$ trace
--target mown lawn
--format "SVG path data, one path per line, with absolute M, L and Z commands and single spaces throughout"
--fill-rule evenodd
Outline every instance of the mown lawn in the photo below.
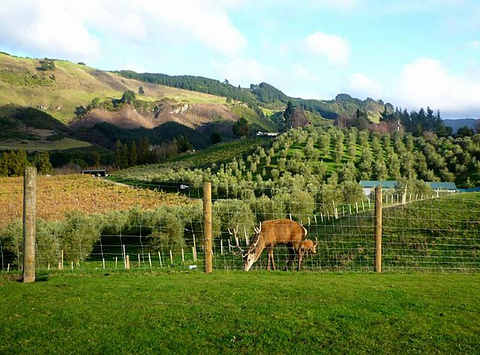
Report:
M 33 284 L 24 284 L 0 278 L 0 354 L 26 353 L 34 354 L 73 353 L 111 354 L 124 353 L 173 353 L 177 354 L 256 353 L 288 354 L 337 353 L 371 354 L 414 353 L 472 354 L 480 352 L 480 274 L 348 274 L 296 272 L 215 272 L 209 276 L 198 271 L 189 273 L 169 273 L 157 274 L 121 273 L 105 275 L 51 275 Z

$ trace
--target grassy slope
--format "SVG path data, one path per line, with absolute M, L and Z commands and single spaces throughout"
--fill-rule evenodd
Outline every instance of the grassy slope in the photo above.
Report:
M 219 144 L 200 151 L 193 155 L 189 154 L 182 155 L 169 160 L 167 162 L 175 162 L 179 161 L 186 162 L 189 167 L 196 168 L 207 167 L 214 163 L 218 164 L 231 162 L 234 158 L 238 158 L 244 155 L 254 147 L 270 140 L 274 142 L 275 138 L 256 138 L 254 139 L 238 140 Z M 133 181 L 137 179 L 142 181 L 146 181 L 138 175 L 146 176 L 154 174 L 160 165 L 156 164 L 139 167 L 135 167 L 113 173 L 114 176 L 120 176 L 124 179 Z M 320 154 L 320 159 L 326 164 L 328 176 L 342 165 L 334 161 L 334 144 L 332 141 L 327 155 Z M 257 168 L 257 171 L 261 171 L 264 167 L 269 174 L 273 168 L 277 168 L 278 159 L 281 157 L 278 151 L 273 158 L 269 166 L 265 165 L 265 158 L 261 159 L 260 163 Z M 287 153 L 287 158 L 291 159 L 295 151 L 300 152 L 302 157 L 306 142 L 299 144 L 293 144 L 289 149 Z M 344 146 L 344 153 L 341 163 L 345 162 L 351 159 L 347 152 L 347 148 Z M 361 154 L 361 146 L 357 141 L 357 147 L 355 159 L 359 159 Z M 320 150 L 318 144 L 315 144 L 315 148 Z
M 346 274 L 234 272 L 215 272 L 210 275 L 195 272 L 144 276 L 137 273 L 125 273 L 107 276 L 52 276 L 44 282 L 24 284 L 0 280 L 0 353 L 33 353 L 37 354 L 60 353 L 233 353 L 309 354 L 316 353 L 396 354 L 413 353 L 431 354 L 444 353 L 478 353 L 478 335 L 480 331 L 479 275 L 391 274 Z
M 480 211 L 480 193 L 447 194 L 438 198 L 410 202 L 405 205 L 386 205 L 383 209 L 383 269 L 388 270 L 398 270 L 403 268 L 411 270 L 474 270 L 480 268 L 480 259 L 478 252 L 480 225 L 478 218 Z M 359 214 L 355 214 L 355 206 L 350 207 L 353 211 L 353 215 L 349 215 L 349 206 L 341 206 L 339 219 L 332 219 L 325 223 L 309 227 L 310 238 L 319 238 L 320 244 L 317 254 L 313 256 L 306 262 L 316 269 L 360 270 L 363 268 L 368 270 L 373 268 L 375 247 L 373 238 L 374 214 L 373 210 L 362 212 L 362 205 L 359 206 Z
M 217 104 L 225 105 L 235 114 L 246 117 L 255 129 L 274 131 L 278 128 L 270 119 L 260 117 L 251 109 L 242 105 L 226 103 L 226 98 L 212 95 L 142 82 L 122 77 L 116 74 L 93 69 L 87 66 L 60 60 L 55 60 L 55 69 L 46 71 L 38 70 L 40 64 L 39 60 L 10 56 L 0 52 L 0 106 L 5 117 L 9 104 L 38 108 L 64 123 L 68 124 L 75 118 L 74 109 L 80 106 L 86 107 L 93 99 L 108 100 L 114 98 L 120 98 L 125 91 L 130 90 L 137 92 L 141 85 L 144 89 L 145 95 L 137 95 L 137 100 L 151 102 L 165 99 L 177 103 L 206 104 L 202 109 L 208 112 L 208 105 Z M 89 145 L 82 142 L 67 140 L 54 142 L 43 140 L 35 142 L 24 132 L 15 127 L 10 127 L 8 132 L 4 132 L 4 137 L 0 138 L 0 149 L 21 148 L 29 150 L 44 149 L 60 149 L 79 148 Z M 212 122 L 218 125 L 217 119 L 213 117 Z M 0 128 L 9 122 L 0 122 Z
M 41 141 L 21 139 L 9 139 L 4 142 L 0 142 L 0 150 L 16 149 L 20 148 L 26 151 L 53 150 L 65 150 L 79 148 L 84 148 L 92 146 L 90 143 L 70 138 L 62 138 L 61 140 L 55 141 Z
M 223 162 L 228 162 L 243 155 L 247 152 L 262 144 L 266 140 L 263 138 L 255 138 L 251 139 L 242 139 L 229 142 L 220 143 L 199 151 L 193 154 L 188 152 L 170 159 L 163 163 L 137 166 L 111 173 L 111 179 L 115 181 L 119 181 L 137 186 L 141 186 L 158 178 L 158 174 L 164 167 L 168 168 L 171 167 L 171 163 L 181 163 L 179 166 L 195 168 L 209 167 L 213 164 L 220 164 Z
M 188 153 L 172 158 L 167 162 L 184 162 L 194 167 L 209 166 L 214 163 L 218 164 L 222 162 L 228 162 L 232 160 L 236 157 L 242 156 L 246 152 L 262 144 L 266 140 L 261 138 L 252 138 L 250 139 L 243 139 L 217 144 L 193 154 Z
M 44 106 L 46 112 L 63 122 L 70 122 L 74 117 L 74 111 L 77 106 L 89 104 L 93 98 L 120 98 L 125 90 L 131 90 L 137 92 L 139 87 L 143 86 L 146 94 L 141 98 L 148 101 L 157 100 L 164 98 L 168 98 L 183 102 L 200 103 L 225 103 L 225 98 L 158 85 L 148 84 L 126 78 L 110 73 L 96 70 L 90 67 L 66 61 L 55 60 L 55 71 L 42 72 L 36 69 L 39 65 L 38 60 L 16 57 L 0 53 L 0 106 L 11 103 L 30 107 Z M 54 73 L 55 80 L 49 78 Z
M 315 141 L 314 148 L 318 154 L 318 161 L 322 160 L 325 164 L 326 168 L 326 177 L 330 176 L 335 170 L 337 173 L 344 163 L 353 161 L 357 166 L 361 161 L 363 148 L 359 139 L 357 139 L 355 148 L 355 155 L 351 157 L 348 147 L 348 136 L 343 141 L 343 151 L 342 156 L 339 162 L 335 162 L 335 154 L 336 144 L 334 139 L 332 138 L 326 153 L 322 151 L 319 141 Z M 192 163 L 193 167 L 203 167 L 208 164 L 216 163 L 215 156 L 224 163 L 236 157 L 242 156 L 250 147 L 246 146 L 244 152 L 236 151 L 233 157 L 228 151 L 228 146 L 219 145 L 216 149 L 218 153 L 200 164 L 195 164 L 195 158 L 189 159 Z M 267 175 L 265 179 L 270 178 L 272 169 L 278 168 L 278 163 L 282 155 L 278 150 L 272 158 L 269 165 L 266 165 L 266 159 L 263 157 L 257 167 L 258 172 L 265 169 Z M 300 143 L 294 139 L 293 142 L 287 151 L 286 159 L 290 160 L 294 158 L 296 154 L 303 160 L 305 156 L 304 150 L 307 144 L 307 140 Z M 458 187 L 462 187 L 468 177 L 475 182 L 479 172 L 474 170 L 470 170 L 463 174 L 455 174 L 455 182 Z M 387 165 L 386 154 L 387 148 L 394 147 L 393 137 L 389 147 L 384 144 L 383 139 L 380 143 L 382 147 L 384 160 Z M 135 168 L 131 168 L 127 173 L 132 175 L 124 178 L 131 180 L 135 180 Z M 372 138 L 368 139 L 368 147 L 373 159 L 374 155 Z M 141 168 L 144 174 L 148 169 L 154 170 L 159 166 Z M 212 152 L 208 150 L 202 153 L 197 154 L 206 155 Z M 420 149 L 417 143 L 415 143 L 415 150 Z M 276 138 L 271 139 L 272 145 Z M 390 175 L 387 180 L 393 179 Z M 219 154 L 222 149 L 224 154 Z M 308 164 L 312 164 L 311 160 Z M 453 149 L 453 146 L 448 149 Z M 441 176 L 437 175 L 438 179 Z

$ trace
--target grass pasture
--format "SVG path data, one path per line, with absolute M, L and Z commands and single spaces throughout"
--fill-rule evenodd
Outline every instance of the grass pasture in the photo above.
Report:
M 73 139 L 71 138 L 63 138 L 57 141 L 39 140 L 17 139 L 12 139 L 0 140 L 0 150 L 18 149 L 22 149 L 27 151 L 50 150 L 64 150 L 80 148 L 86 148 L 91 146 L 91 144 L 87 142 Z
M 473 354 L 479 351 L 478 335 L 480 331 L 480 275 L 474 274 L 349 274 L 298 272 L 215 272 L 210 275 L 197 272 L 148 274 L 134 272 L 100 275 L 62 274 L 39 277 L 40 281 L 32 284 L 23 284 L 0 277 L 0 353 L 11 354 L 92 353 L 125 354 L 135 353 L 216 354 L 220 353 L 293 354 L 331 353 L 380 354 L 418 353 L 427 354 Z

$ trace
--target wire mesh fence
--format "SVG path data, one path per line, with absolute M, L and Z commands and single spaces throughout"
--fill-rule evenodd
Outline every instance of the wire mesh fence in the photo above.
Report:
M 39 270 L 81 271 L 139 269 L 194 269 L 203 271 L 205 254 L 203 228 L 202 187 L 184 183 L 146 184 L 137 189 L 94 178 L 72 176 L 68 178 L 38 177 L 36 263 Z M 280 219 L 295 220 L 304 226 L 316 250 L 305 254 L 301 269 L 315 271 L 373 271 L 375 262 L 374 213 L 374 201 L 370 195 L 349 203 L 332 200 L 326 192 L 240 189 L 227 186 L 213 186 L 212 202 L 213 268 L 219 270 L 242 270 L 243 262 L 239 247 L 246 251 L 255 241 L 255 229 L 266 221 Z M 383 191 L 383 270 L 390 272 L 419 270 L 424 271 L 470 272 L 480 270 L 480 193 L 433 193 L 427 196 L 400 194 L 395 191 Z M 18 271 L 22 268 L 22 181 L 3 180 L 0 189 L 0 266 L 2 273 Z M 286 269 L 290 246 L 277 244 L 273 251 L 276 269 Z M 252 270 L 263 270 L 267 268 L 267 249 L 253 265 Z M 298 256 L 293 265 L 298 267 Z

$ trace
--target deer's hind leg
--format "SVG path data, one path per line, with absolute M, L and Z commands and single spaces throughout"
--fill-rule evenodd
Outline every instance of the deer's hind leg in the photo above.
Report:
M 286 265 L 285 269 L 288 271 L 291 264 L 294 263 L 295 258 L 295 254 L 296 254 L 294 246 L 292 244 L 288 244 L 287 246 L 288 250 L 288 256 L 286 261 Z M 292 264 L 292 268 L 293 270 L 293 266 Z
M 270 270 L 270 261 L 272 264 L 273 270 L 276 270 L 274 258 L 274 252 L 273 254 L 274 248 L 274 246 L 273 245 L 268 247 L 268 251 L 267 266 L 267 270 Z

